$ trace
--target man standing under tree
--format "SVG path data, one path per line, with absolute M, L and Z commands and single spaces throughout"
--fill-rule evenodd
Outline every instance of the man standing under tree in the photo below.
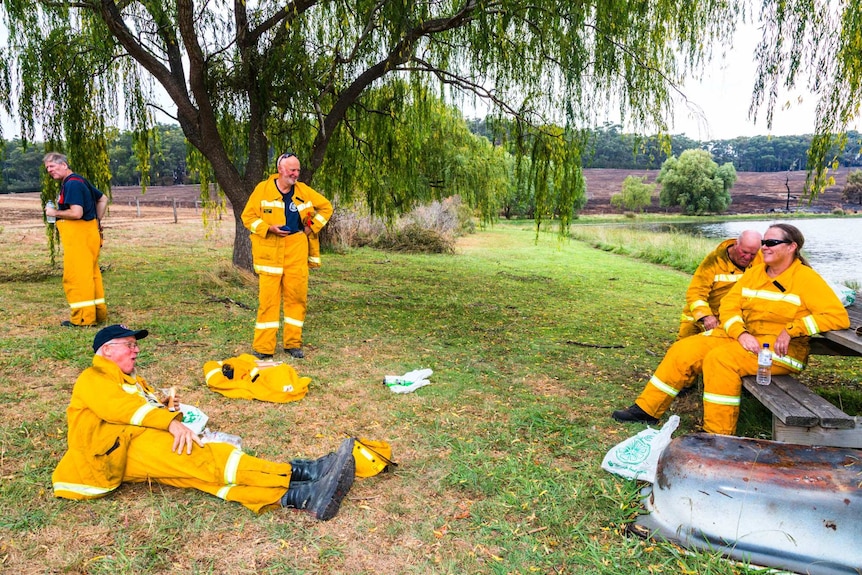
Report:
M 69 327 L 92 326 L 104 322 L 108 317 L 101 274 L 98 261 L 101 245 L 101 221 L 107 208 L 108 198 L 85 179 L 71 170 L 65 155 L 55 152 L 44 155 L 43 162 L 50 177 L 61 182 L 57 207 L 45 207 L 45 216 L 56 217 L 63 253 L 63 285 L 67 301 L 71 309 L 71 319 L 63 321 L 61 325 Z
M 306 313 L 309 259 L 309 236 L 315 236 L 326 225 L 333 211 L 332 205 L 327 199 L 305 184 L 297 181 L 300 174 L 300 162 L 294 153 L 280 155 L 276 162 L 277 173 L 256 186 L 242 213 L 243 224 L 250 230 L 254 268 L 259 277 L 259 304 L 253 344 L 253 354 L 260 359 L 269 359 L 275 353 L 281 300 L 284 310 L 283 335 L 283 349 L 294 358 L 302 358 L 302 329 Z

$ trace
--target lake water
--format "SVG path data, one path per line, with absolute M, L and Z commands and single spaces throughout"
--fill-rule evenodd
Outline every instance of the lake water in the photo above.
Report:
M 854 281 L 862 285 L 862 218 L 825 218 L 825 219 L 761 220 L 732 221 L 706 224 L 676 224 L 673 228 L 684 233 L 697 234 L 711 238 L 725 238 L 736 237 L 745 229 L 753 229 L 764 233 L 772 223 L 788 223 L 800 229 L 806 239 L 803 251 L 814 269 L 818 271 L 825 279 L 839 283 Z M 667 230 L 669 226 L 658 226 L 655 228 Z

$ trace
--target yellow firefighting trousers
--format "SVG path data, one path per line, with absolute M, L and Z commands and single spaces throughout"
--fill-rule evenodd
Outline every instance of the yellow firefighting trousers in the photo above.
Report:
M 191 454 L 172 452 L 173 435 L 162 430 L 146 429 L 142 434 L 132 440 L 128 451 L 123 482 L 137 482 L 152 481 L 176 487 L 197 489 L 228 501 L 235 501 L 256 512 L 278 504 L 290 483 L 291 465 L 286 463 L 275 463 L 245 454 L 228 443 L 209 443 L 201 447 L 194 445 Z
M 747 351 L 735 340 L 727 336 L 709 335 L 687 337 L 674 343 L 669 350 L 635 403 L 646 412 L 655 417 L 661 417 L 681 389 L 692 383 L 698 374 L 702 373 L 704 380 L 704 432 L 729 435 L 735 434 L 739 411 L 742 376 L 757 374 L 757 356 Z M 772 375 L 780 375 L 799 372 L 779 362 L 773 362 Z M 769 343 L 774 347 L 774 337 L 766 338 L 761 337 L 761 343 Z
M 57 225 L 64 254 L 63 277 L 63 285 L 67 301 L 71 310 L 70 321 L 76 325 L 93 325 L 104 322 L 108 316 L 101 274 L 98 261 L 101 239 L 98 227 L 98 220 L 89 221 L 79 220 L 57 220 Z
M 253 344 L 253 349 L 260 353 L 271 354 L 275 353 L 279 320 L 279 306 L 283 305 L 284 320 L 283 325 L 283 348 L 288 349 L 302 347 L 302 330 L 307 308 L 308 266 L 308 239 L 304 233 L 299 232 L 286 237 L 285 242 L 283 269 L 282 275 L 271 275 L 260 273 L 259 278 L 259 304 Z

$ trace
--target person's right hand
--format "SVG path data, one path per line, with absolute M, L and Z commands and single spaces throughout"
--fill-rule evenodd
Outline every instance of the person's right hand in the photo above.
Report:
M 202 447 L 204 445 L 200 438 L 188 427 L 182 423 L 177 419 L 173 419 L 170 424 L 168 430 L 174 437 L 172 451 L 178 454 L 182 453 L 185 448 L 187 454 L 191 454 L 193 442 Z
M 738 341 L 741 346 L 748 351 L 756 355 L 760 352 L 761 346 L 759 342 L 756 337 L 751 334 L 747 332 L 743 332 L 738 338 Z
M 282 237 L 285 237 L 289 235 L 289 232 L 283 230 L 278 226 L 274 225 L 270 225 L 268 229 L 269 232 Z
M 709 331 L 718 327 L 719 323 L 718 318 L 713 315 L 709 315 L 702 318 L 702 324 L 705 330 L 705 331 Z

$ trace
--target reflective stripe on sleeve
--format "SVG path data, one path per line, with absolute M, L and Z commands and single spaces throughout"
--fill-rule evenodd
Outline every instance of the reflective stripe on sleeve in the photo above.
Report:
M 148 403 L 144 405 L 137 409 L 130 420 L 130 424 L 141 426 L 146 415 L 155 409 L 159 409 L 159 408 Z
M 736 323 L 743 323 L 741 316 L 737 315 L 727 320 L 724 324 L 723 327 L 726 332 L 729 332 L 730 327 Z
M 809 335 L 813 335 L 821 332 L 813 316 L 809 315 L 802 320 Z
M 314 217 L 314 220 L 321 224 L 321 226 L 326 225 L 326 224 L 328 220 L 321 215 L 321 214 L 317 213 Z

